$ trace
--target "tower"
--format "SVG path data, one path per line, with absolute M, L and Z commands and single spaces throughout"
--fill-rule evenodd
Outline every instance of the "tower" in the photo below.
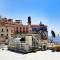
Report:
M 28 20 L 28 26 L 29 32 L 30 34 L 32 30 L 31 25 L 31 17 L 29 15 Z
M 29 15 L 28 20 L 28 24 L 32 25 L 31 24 L 31 17 Z

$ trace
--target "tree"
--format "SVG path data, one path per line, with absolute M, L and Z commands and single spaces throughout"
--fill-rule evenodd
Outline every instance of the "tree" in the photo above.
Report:
M 51 31 L 52 37 L 55 38 L 56 36 L 54 31 L 52 29 Z

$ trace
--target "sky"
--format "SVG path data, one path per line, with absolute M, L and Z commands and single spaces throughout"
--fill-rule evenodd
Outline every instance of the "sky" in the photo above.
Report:
M 32 24 L 39 24 L 41 20 L 42 22 L 43 23 L 48 26 L 48 32 L 50 36 L 51 34 L 51 30 L 54 30 L 57 36 L 57 34 L 60 34 L 60 0 L 0 0 L 0 15 L 3 17 L 11 18 L 15 20 L 15 19 L 19 19 L 23 21 L 22 22 L 23 24 L 27 24 L 27 17 L 30 16 L 31 16 Z

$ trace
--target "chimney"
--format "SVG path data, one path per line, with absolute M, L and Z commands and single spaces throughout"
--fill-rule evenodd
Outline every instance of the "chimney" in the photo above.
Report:
M 15 20 L 16 23 L 22 24 L 22 20 Z
M 9 22 L 13 22 L 13 19 L 8 19 Z

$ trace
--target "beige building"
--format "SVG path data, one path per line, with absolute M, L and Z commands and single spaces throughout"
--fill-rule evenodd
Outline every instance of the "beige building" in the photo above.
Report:
M 0 26 L 0 42 L 4 42 L 10 38 L 12 37 L 13 33 L 14 33 L 12 28 L 9 26 Z
M 11 37 L 11 27 L 0 26 L 0 36 L 3 37 Z

